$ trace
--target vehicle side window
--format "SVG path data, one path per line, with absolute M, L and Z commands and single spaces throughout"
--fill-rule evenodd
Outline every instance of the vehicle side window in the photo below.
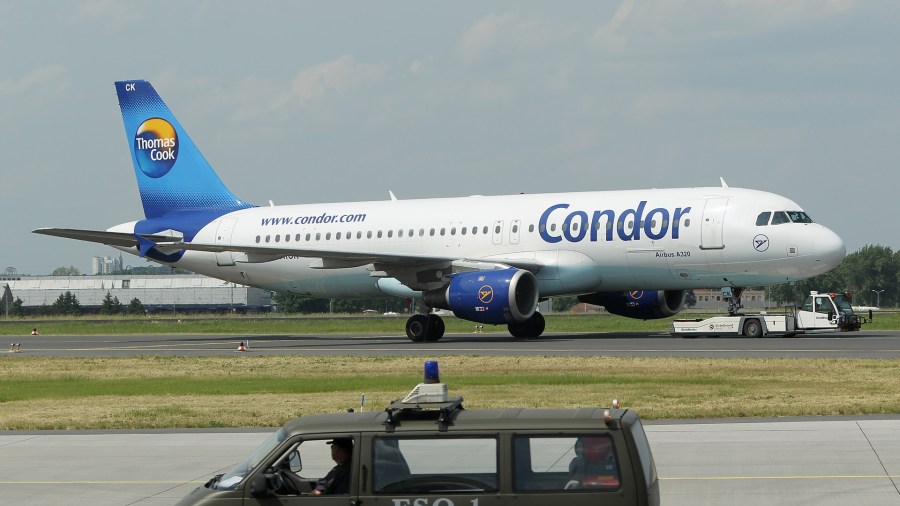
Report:
M 775 225 L 787 223 L 791 223 L 786 213 L 782 211 L 778 211 L 773 214 L 771 225 Z
M 611 490 L 619 488 L 621 481 L 619 464 L 612 439 L 607 435 L 585 435 L 574 436 L 518 436 L 514 438 L 514 453 L 515 466 L 514 489 L 519 492 L 571 491 L 605 489 Z
M 771 214 L 770 212 L 763 212 L 758 215 L 756 222 L 756 226 L 764 226 L 768 225 Z
M 816 312 L 820 313 L 825 314 L 833 312 L 833 307 L 828 297 L 816 297 Z
M 345 495 L 349 493 L 352 466 L 353 442 L 351 438 L 321 439 L 300 441 L 292 445 L 272 463 L 271 468 L 266 471 L 267 488 L 276 495 L 285 496 L 314 494 L 317 489 L 321 489 L 318 493 L 328 495 Z M 339 447 L 336 452 L 335 447 Z
M 813 311 L 813 296 L 808 296 L 801 307 L 801 310 L 811 312 Z
M 417 494 L 432 493 L 451 494 L 455 493 L 494 492 L 498 489 L 497 440 L 491 437 L 417 438 L 379 437 L 373 440 L 373 491 L 377 494 Z

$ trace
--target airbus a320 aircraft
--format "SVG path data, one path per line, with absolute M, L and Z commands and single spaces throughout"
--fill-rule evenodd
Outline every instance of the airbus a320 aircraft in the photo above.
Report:
M 545 330 L 544 318 L 536 309 L 541 298 L 576 294 L 581 301 L 601 305 L 613 314 L 642 319 L 669 317 L 681 310 L 688 289 L 756 286 L 788 282 L 819 275 L 837 266 L 847 253 L 841 239 L 831 230 L 814 222 L 795 202 L 773 193 L 726 187 L 662 189 L 402 200 L 355 202 L 256 207 L 238 198 L 226 188 L 148 81 L 117 81 L 116 88 L 146 218 L 99 231 L 39 228 L 36 233 L 103 243 L 132 254 L 224 280 L 313 297 L 334 298 L 393 296 L 414 299 L 422 313 L 411 316 L 406 323 L 407 336 L 414 341 L 437 341 L 444 335 L 444 322 L 432 309 L 448 309 L 460 318 L 485 324 L 506 325 L 514 337 L 537 337 Z

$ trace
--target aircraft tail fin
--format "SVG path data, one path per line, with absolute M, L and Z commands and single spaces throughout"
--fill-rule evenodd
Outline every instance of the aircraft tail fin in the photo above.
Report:
M 228 212 L 253 206 L 239 199 L 227 189 L 149 82 L 141 80 L 115 82 L 115 84 L 139 189 L 146 217 L 150 219 L 185 211 L 209 211 Z

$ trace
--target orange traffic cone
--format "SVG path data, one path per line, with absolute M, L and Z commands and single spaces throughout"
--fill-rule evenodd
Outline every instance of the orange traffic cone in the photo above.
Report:
M 246 350 L 245 343 L 242 341 L 241 341 L 237 350 L 239 352 L 245 352 Z
M 38 332 L 36 328 L 33 328 L 31 335 L 33 336 L 37 336 L 38 334 Z

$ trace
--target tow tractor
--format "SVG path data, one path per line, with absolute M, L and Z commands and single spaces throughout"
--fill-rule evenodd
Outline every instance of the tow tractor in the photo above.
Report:
M 798 334 L 806 334 L 848 331 L 858 331 L 866 320 L 854 314 L 851 304 L 852 293 L 822 293 L 813 290 L 800 308 L 792 307 L 789 313 L 771 314 L 765 311 L 748 314 L 737 314 L 735 309 L 740 307 L 739 303 L 729 305 L 729 316 L 718 316 L 702 319 L 676 319 L 670 325 L 670 334 L 687 337 L 710 336 L 740 336 L 751 337 L 774 336 L 792 337 Z

